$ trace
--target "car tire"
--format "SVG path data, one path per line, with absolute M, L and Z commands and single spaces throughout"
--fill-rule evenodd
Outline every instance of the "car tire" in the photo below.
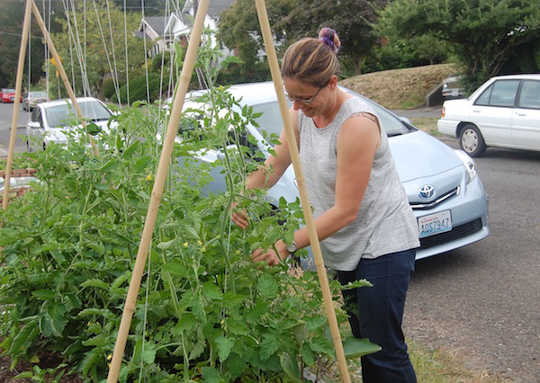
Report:
M 476 157 L 479 156 L 485 152 L 486 148 L 485 142 L 481 133 L 476 126 L 471 124 L 467 124 L 461 129 L 459 137 L 459 145 L 462 150 L 472 157 Z

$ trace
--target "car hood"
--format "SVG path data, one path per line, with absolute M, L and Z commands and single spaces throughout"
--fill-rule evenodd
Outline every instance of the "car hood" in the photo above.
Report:
M 463 166 L 462 162 L 457 156 L 454 150 L 439 140 L 421 131 L 416 131 L 411 133 L 389 138 L 390 147 L 399 176 L 402 183 L 433 176 L 444 173 L 454 168 Z
M 71 126 L 60 128 L 47 129 L 46 134 L 45 140 L 48 142 L 54 142 L 63 144 L 67 142 L 67 136 L 66 132 L 75 129 L 80 129 L 82 125 L 79 125 L 71 127 Z M 100 127 L 103 131 L 109 133 L 110 129 L 108 125 L 108 120 L 104 120 L 100 121 L 93 122 Z M 111 127 L 116 126 L 116 122 L 112 122 Z

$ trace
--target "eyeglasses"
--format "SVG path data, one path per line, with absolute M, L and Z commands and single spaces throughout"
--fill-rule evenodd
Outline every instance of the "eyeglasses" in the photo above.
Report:
M 284 91 L 285 94 L 291 102 L 297 102 L 308 105 L 311 104 L 316 97 L 322 89 L 326 87 L 328 84 L 325 85 L 320 87 L 319 87 L 315 94 L 312 96 L 307 98 L 301 97 L 290 96 L 287 92 L 285 88 Z

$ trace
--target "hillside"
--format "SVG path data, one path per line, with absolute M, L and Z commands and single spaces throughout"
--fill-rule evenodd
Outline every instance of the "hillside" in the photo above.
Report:
M 412 68 L 390 70 L 377 72 L 354 76 L 341 81 L 340 84 L 358 92 L 370 98 L 384 106 L 390 109 L 406 109 L 415 108 L 423 105 L 425 101 L 425 96 L 434 88 L 441 83 L 443 79 L 457 72 L 457 66 L 454 64 L 439 64 Z

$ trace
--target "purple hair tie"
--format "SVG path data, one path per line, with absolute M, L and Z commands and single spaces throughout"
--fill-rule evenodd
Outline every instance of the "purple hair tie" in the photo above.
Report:
M 330 28 L 326 27 L 322 29 L 321 30 L 319 34 L 319 41 L 320 41 L 327 45 L 333 52 L 337 54 L 339 47 L 336 47 L 335 40 L 334 42 L 335 36 L 335 31 Z

